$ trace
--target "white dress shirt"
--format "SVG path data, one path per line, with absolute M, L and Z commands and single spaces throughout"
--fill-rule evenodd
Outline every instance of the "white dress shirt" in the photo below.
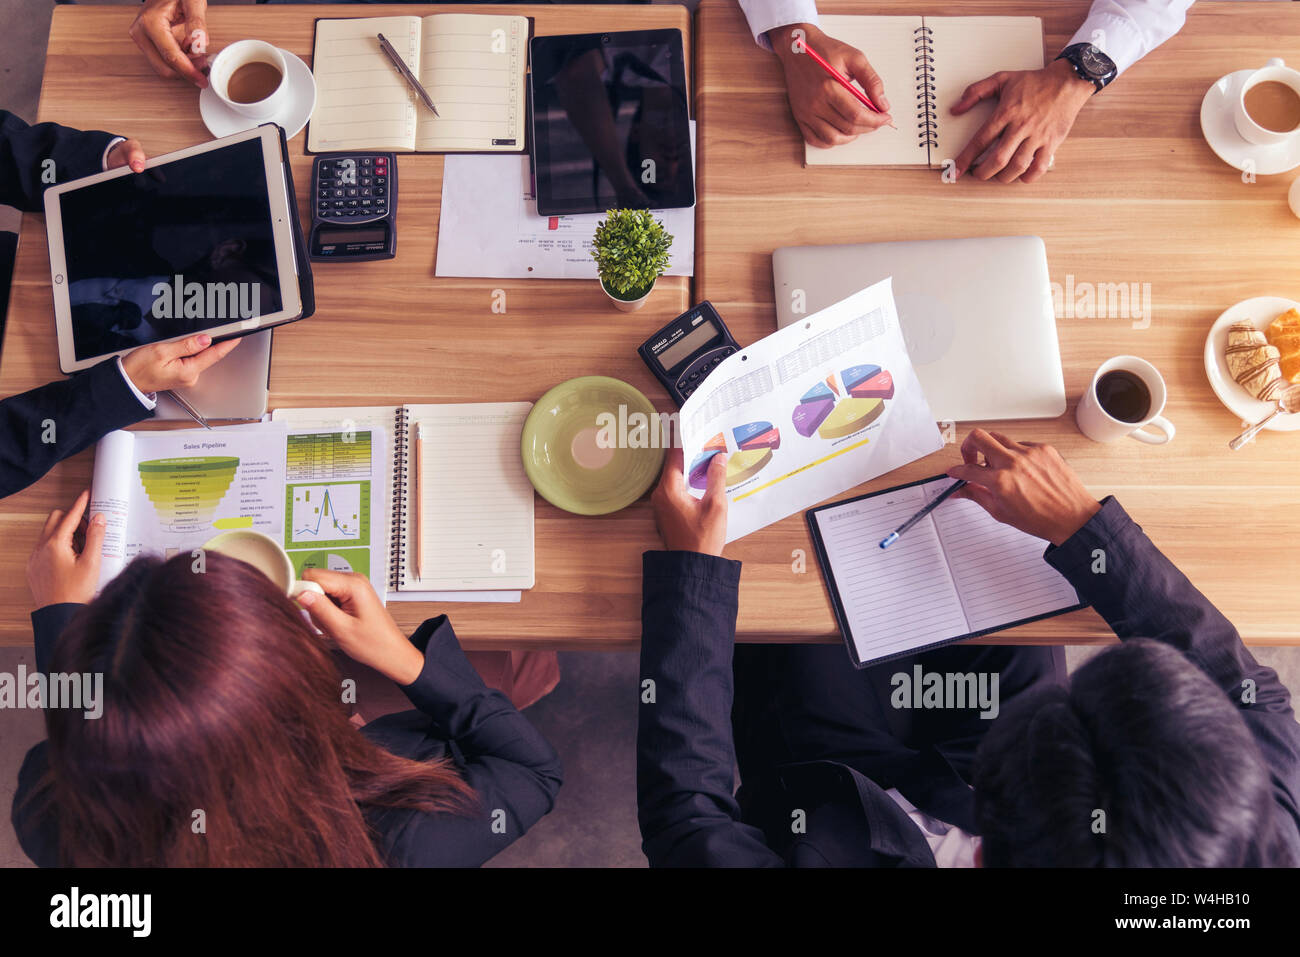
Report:
M 1113 60 L 1121 73 L 1179 31 L 1194 0 L 1094 0 L 1087 17 L 1069 43 L 1091 42 Z M 738 0 L 757 43 L 766 49 L 772 48 L 764 33 L 776 27 L 803 22 L 819 24 L 815 0 Z

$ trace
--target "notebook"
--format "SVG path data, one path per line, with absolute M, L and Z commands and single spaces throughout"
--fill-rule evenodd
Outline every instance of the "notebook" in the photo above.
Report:
M 1002 17 L 860 16 L 822 16 L 820 27 L 829 35 L 861 50 L 881 77 L 897 130 L 885 126 L 843 145 L 822 149 L 805 145 L 806 165 L 861 165 L 912 168 L 942 168 L 944 159 L 955 159 L 993 110 L 993 101 L 985 101 L 958 117 L 950 112 L 968 85 L 1002 70 L 1040 69 L 1044 66 L 1042 21 L 1035 17 Z
M 312 68 L 319 94 L 308 128 L 307 151 L 380 150 L 415 152 L 523 152 L 525 148 L 527 51 L 531 20 L 525 17 L 481 14 L 436 14 L 422 18 L 412 16 L 317 20 Z M 381 49 L 376 35 L 383 33 L 423 84 L 438 110 L 437 117 L 424 106 Z
M 531 403 L 442 404 L 320 409 L 276 409 L 271 418 L 297 430 L 308 425 L 343 431 L 382 428 L 393 436 L 391 464 L 385 482 L 389 531 L 387 583 L 391 597 L 397 600 L 438 600 L 429 593 L 517 590 L 531 588 L 535 582 L 533 490 L 523 470 L 520 451 L 522 428 Z M 415 469 L 415 437 L 423 436 L 421 469 Z M 417 541 L 422 552 L 423 578 L 416 560 Z
M 1072 586 L 1042 558 L 1048 542 L 999 523 L 974 501 L 958 498 L 945 501 L 886 550 L 878 543 L 954 482 L 945 474 L 809 510 L 807 518 L 839 626 L 857 668 L 1085 607 Z

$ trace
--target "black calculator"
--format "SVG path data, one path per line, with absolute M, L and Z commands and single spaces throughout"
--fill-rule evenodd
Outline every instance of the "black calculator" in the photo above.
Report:
M 310 258 L 315 261 L 368 261 L 394 258 L 396 238 L 397 161 L 394 153 L 336 153 L 315 156 L 311 180 L 312 226 L 309 241 Z
M 702 383 L 705 377 L 728 356 L 740 350 L 711 302 L 705 301 L 678 317 L 639 346 L 637 352 L 679 407 Z

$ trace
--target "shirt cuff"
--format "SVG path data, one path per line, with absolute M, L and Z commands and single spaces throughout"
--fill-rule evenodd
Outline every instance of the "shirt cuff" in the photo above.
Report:
M 156 394 L 152 393 L 148 394 L 141 392 L 126 372 L 120 356 L 115 359 L 117 367 L 123 378 L 137 399 L 146 410 L 153 411 L 156 406 Z
M 763 48 L 770 51 L 772 47 L 771 42 L 765 35 L 769 30 L 790 24 L 803 23 L 819 24 L 815 0 L 740 0 L 740 5 L 756 43 Z
M 108 157 L 110 152 L 118 143 L 125 142 L 127 138 L 120 136 L 116 136 L 109 141 L 104 150 L 101 157 L 101 167 L 103 171 L 108 171 Z
M 1191 0 L 1166 0 L 1156 3 L 1135 3 L 1127 0 L 1095 0 L 1087 17 L 1068 44 L 1087 42 L 1094 44 L 1114 62 L 1120 74 L 1182 29 Z

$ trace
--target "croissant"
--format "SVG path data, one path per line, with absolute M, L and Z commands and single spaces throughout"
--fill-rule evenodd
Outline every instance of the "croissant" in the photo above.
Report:
M 1280 369 L 1283 379 L 1290 383 L 1300 383 L 1300 312 L 1293 308 L 1275 318 L 1266 331 L 1266 337 L 1269 344 L 1277 348 L 1280 354 Z
M 1253 396 L 1265 402 L 1275 401 L 1287 384 L 1282 375 L 1279 359 L 1281 354 L 1249 320 L 1242 320 L 1234 323 L 1229 329 L 1225 357 L 1228 368 L 1234 379 Z

